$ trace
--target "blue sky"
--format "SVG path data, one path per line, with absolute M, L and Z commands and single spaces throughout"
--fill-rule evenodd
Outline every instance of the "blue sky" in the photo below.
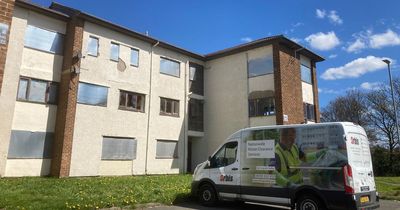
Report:
M 275 35 L 282 34 L 296 41 L 327 59 L 317 64 L 319 94 L 321 107 L 325 106 L 328 102 L 347 90 L 355 88 L 364 89 L 372 89 L 379 85 L 388 81 L 387 65 L 380 61 L 384 58 L 392 60 L 393 76 L 400 76 L 400 15 L 398 11 L 400 7 L 400 2 L 395 0 L 379 1 L 374 0 L 326 1 L 307 0 L 303 1 L 291 1 L 281 0 L 277 1 L 257 0 L 240 1 L 226 0 L 204 0 L 200 1 L 178 0 L 161 1 L 151 0 L 142 1 L 134 0 L 127 1 L 119 0 L 98 0 L 94 1 L 58 0 L 59 3 L 78 9 L 142 33 L 148 31 L 150 36 L 201 54 L 205 54 L 260 38 Z M 51 0 L 32 0 L 42 6 L 50 6 Z

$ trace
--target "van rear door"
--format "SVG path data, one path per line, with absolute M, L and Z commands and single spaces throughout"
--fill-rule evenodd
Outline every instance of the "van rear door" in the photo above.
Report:
M 356 196 L 357 202 L 360 206 L 364 206 L 376 201 L 376 191 L 374 179 L 372 163 L 371 156 L 368 139 L 364 131 L 361 127 L 357 126 L 351 126 L 351 130 L 347 133 L 346 140 L 347 149 L 348 157 L 348 161 L 353 179 L 353 189 Z

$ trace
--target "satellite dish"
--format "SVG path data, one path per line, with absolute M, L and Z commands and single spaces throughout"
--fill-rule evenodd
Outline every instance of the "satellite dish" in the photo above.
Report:
M 122 72 L 125 71 L 126 67 L 126 63 L 120 58 L 118 60 L 117 69 Z

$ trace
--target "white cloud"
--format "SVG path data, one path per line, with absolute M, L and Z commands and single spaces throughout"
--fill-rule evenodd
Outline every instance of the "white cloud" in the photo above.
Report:
M 322 79 L 327 80 L 333 80 L 351 78 L 357 78 L 367 73 L 376 71 L 387 68 L 387 64 L 386 64 L 381 60 L 386 59 L 393 61 L 393 60 L 388 58 L 382 57 L 368 56 L 364 58 L 359 58 L 348 63 L 343 66 L 332 68 L 327 69 L 321 76 Z
M 340 17 L 335 10 L 332 10 L 332 12 L 331 10 L 327 16 L 329 19 L 333 24 L 337 24 L 339 25 L 343 24 L 343 20 Z
M 327 57 L 331 59 L 338 57 L 337 56 L 339 55 L 335 54 L 332 54 Z
M 316 9 L 316 14 L 317 18 L 323 19 L 323 17 L 324 19 L 326 15 L 326 11 L 324 10 Z
M 360 86 L 362 89 L 369 90 L 375 90 L 379 88 L 382 84 L 378 82 L 365 82 L 360 85 Z
M 250 37 L 242 37 L 240 40 L 243 42 L 251 42 L 254 40 Z
M 347 47 L 344 48 L 347 52 L 352 53 L 352 52 L 357 53 L 364 49 L 370 48 L 374 49 L 378 49 L 389 46 L 396 46 L 400 45 L 400 34 L 390 29 L 388 29 L 385 33 L 375 34 L 373 34 L 372 30 L 362 31 L 357 34 L 353 35 L 354 36 L 356 40 L 353 42 L 348 43 Z
M 321 94 L 339 94 L 340 92 L 340 91 L 332 89 L 324 88 L 318 88 L 318 92 Z
M 312 34 L 305 38 L 306 41 L 310 44 L 312 48 L 323 51 L 330 50 L 334 48 L 338 45 L 340 44 L 340 42 L 338 38 L 335 33 L 336 32 L 330 31 L 332 32 L 325 33 L 321 32 L 314 34 Z
M 347 48 L 345 48 L 346 51 L 350 53 L 352 52 L 356 52 L 357 53 L 361 51 L 363 49 L 367 48 L 367 44 L 360 38 L 358 38 L 355 42 L 351 43 Z
M 378 49 L 387 46 L 393 46 L 400 45 L 400 35 L 396 33 L 389 29 L 384 33 L 372 35 L 370 36 L 370 40 L 369 45 L 370 43 L 371 48 Z

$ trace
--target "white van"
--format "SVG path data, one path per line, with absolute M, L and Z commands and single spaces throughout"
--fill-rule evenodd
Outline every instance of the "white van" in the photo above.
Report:
M 379 208 L 379 198 L 375 186 L 374 177 L 368 139 L 363 128 L 352 123 L 346 122 L 328 123 L 255 127 L 240 130 L 230 136 L 222 146 L 206 161 L 197 166 L 193 175 L 192 194 L 198 197 L 202 205 L 213 205 L 219 200 L 235 200 L 280 205 L 298 209 L 370 209 Z

